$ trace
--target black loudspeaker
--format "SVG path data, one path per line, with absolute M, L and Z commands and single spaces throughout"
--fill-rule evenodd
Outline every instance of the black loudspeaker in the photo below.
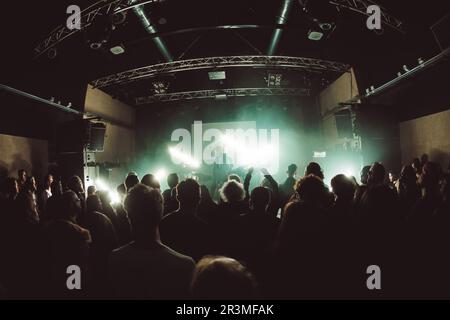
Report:
M 106 130 L 106 125 L 102 123 L 91 123 L 89 132 L 90 130 L 89 140 L 86 147 L 87 147 L 87 151 L 92 152 L 103 152 L 104 148 L 104 142 Z
M 351 116 L 350 112 L 347 110 L 335 114 L 336 125 L 338 133 L 338 137 L 341 138 L 353 138 L 353 130 Z

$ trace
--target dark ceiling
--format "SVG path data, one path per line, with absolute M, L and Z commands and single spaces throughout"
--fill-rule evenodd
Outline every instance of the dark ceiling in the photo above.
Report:
M 80 32 L 64 41 L 58 48 L 58 56 L 51 61 L 45 55 L 33 60 L 33 48 L 47 36 L 51 30 L 65 22 L 67 17 L 66 9 L 69 4 L 78 4 L 83 8 L 95 2 L 87 0 L 60 0 L 56 1 L 34 1 L 28 4 L 13 2 L 1 5 L 6 17 L 1 20 L 2 39 L 1 82 L 38 94 L 47 94 L 49 85 L 54 90 L 70 96 L 75 91 L 79 92 L 86 83 L 102 76 L 138 67 L 164 62 L 163 58 L 133 12 L 129 11 L 125 22 L 117 27 L 103 50 L 91 50 L 85 43 L 86 33 Z M 449 11 L 450 1 L 431 0 L 423 2 L 376 0 L 390 13 L 404 23 L 405 35 L 387 27 L 382 35 L 378 35 L 366 28 L 365 16 L 345 9 L 339 13 L 324 0 L 317 0 L 318 8 L 313 14 L 319 18 L 332 20 L 336 25 L 335 30 L 322 41 L 312 41 L 307 38 L 307 32 L 314 25 L 302 12 L 299 2 L 295 0 L 275 55 L 307 57 L 337 61 L 347 63 L 359 69 L 365 82 L 378 84 L 391 79 L 403 64 L 417 64 L 417 57 L 427 59 L 438 53 L 439 49 L 429 27 Z M 282 0 L 166 0 L 159 4 L 147 4 L 145 9 L 175 59 L 187 59 L 211 56 L 266 54 L 281 6 Z M 204 27 L 251 24 L 264 26 L 257 29 L 211 30 Z M 195 84 L 184 74 L 175 86 L 177 90 L 194 89 Z M 127 52 L 116 57 L 107 50 L 117 44 L 122 44 Z M 237 74 L 232 81 L 237 84 L 245 74 Z M 201 28 L 191 32 L 179 32 L 191 28 Z

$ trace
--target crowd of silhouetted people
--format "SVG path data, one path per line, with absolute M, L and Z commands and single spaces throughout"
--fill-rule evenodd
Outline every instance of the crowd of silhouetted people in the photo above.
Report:
M 192 178 L 181 179 L 175 172 L 167 177 L 168 190 L 162 190 L 155 176 L 147 174 L 140 179 L 135 172 L 130 172 L 117 190 L 122 200 L 113 202 L 108 193 L 90 185 L 85 191 L 81 178 L 74 176 L 63 183 L 49 174 L 39 186 L 35 178 L 20 170 L 16 179 L 11 177 L 1 182 L 0 209 L 0 298 L 123 299 L 293 299 L 324 298 L 450 298 L 450 232 L 449 173 L 425 156 L 404 166 L 398 176 L 388 172 L 380 162 L 362 168 L 359 184 L 354 177 L 339 174 L 333 177 L 329 187 L 325 184 L 323 171 L 318 163 L 310 162 L 301 175 L 295 163 L 288 167 L 286 180 L 280 184 L 263 168 L 261 184 L 249 191 L 250 183 L 260 173 L 250 168 L 244 177 L 232 173 L 219 189 L 220 199 L 215 201 L 207 187 Z M 381 271 L 381 290 L 369 290 L 366 283 L 369 265 L 378 265 Z M 81 277 L 74 281 L 69 266 L 78 266 Z

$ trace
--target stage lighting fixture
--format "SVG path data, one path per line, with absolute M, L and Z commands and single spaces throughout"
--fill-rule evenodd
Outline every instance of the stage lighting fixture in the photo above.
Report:
M 216 100 L 227 100 L 227 95 L 225 94 L 217 94 L 215 97 Z
M 189 155 L 182 152 L 176 148 L 174 147 L 169 147 L 169 152 L 172 157 L 187 166 L 194 168 L 198 168 L 200 167 L 200 163 Z
M 313 158 L 326 158 L 327 154 L 326 151 L 314 151 Z
M 322 32 L 315 30 L 310 29 L 308 33 L 308 39 L 314 41 L 320 41 L 323 37 L 324 34 Z
M 267 79 L 266 79 L 268 87 L 279 87 L 281 86 L 282 78 L 282 74 L 270 73 L 269 72 Z
M 152 84 L 152 90 L 154 94 L 166 94 L 168 90 L 169 86 L 169 85 L 167 82 L 163 81 L 154 81 Z
M 410 71 L 408 67 L 405 65 L 403 65 L 403 70 L 406 72 Z
M 208 72 L 209 80 L 224 80 L 226 79 L 226 75 L 225 71 L 210 71 L 212 72 Z
M 110 52 L 115 55 L 119 55 L 124 53 L 125 51 L 125 47 L 124 49 L 123 45 L 118 45 L 110 48 Z

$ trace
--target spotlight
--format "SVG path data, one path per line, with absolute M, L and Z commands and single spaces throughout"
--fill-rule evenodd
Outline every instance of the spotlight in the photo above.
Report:
M 160 169 L 155 172 L 155 176 L 156 180 L 160 182 L 164 181 L 167 177 L 167 171 L 163 168 Z
M 112 205 L 117 204 L 121 202 L 121 198 L 117 191 L 113 190 L 109 190 L 108 194 L 111 200 L 110 204 Z
M 208 72 L 209 80 L 224 80 L 226 79 L 226 75 L 225 71 L 210 71 L 212 72 Z
M 406 72 L 410 71 L 408 67 L 405 65 L 403 65 L 403 70 Z
M 269 73 L 268 76 L 268 78 L 266 80 L 269 88 L 270 87 L 279 87 L 281 86 L 282 78 L 282 74 Z
M 308 33 L 308 39 L 314 41 L 320 41 L 322 38 L 324 34 L 322 32 L 310 29 Z
M 189 155 L 182 152 L 181 151 L 174 147 L 169 147 L 169 152 L 171 156 L 183 164 L 193 168 L 198 168 L 200 167 L 200 163 Z
M 98 190 L 105 191 L 109 190 L 107 185 L 104 181 L 100 179 L 96 179 L 95 182 L 95 186 L 96 186 Z
M 152 90 L 154 94 L 166 94 L 168 90 L 169 86 L 169 85 L 167 82 L 163 81 L 154 81 L 152 84 Z
M 119 55 L 124 53 L 125 51 L 125 47 L 124 49 L 123 45 L 118 45 L 110 48 L 110 52 L 115 55 Z

